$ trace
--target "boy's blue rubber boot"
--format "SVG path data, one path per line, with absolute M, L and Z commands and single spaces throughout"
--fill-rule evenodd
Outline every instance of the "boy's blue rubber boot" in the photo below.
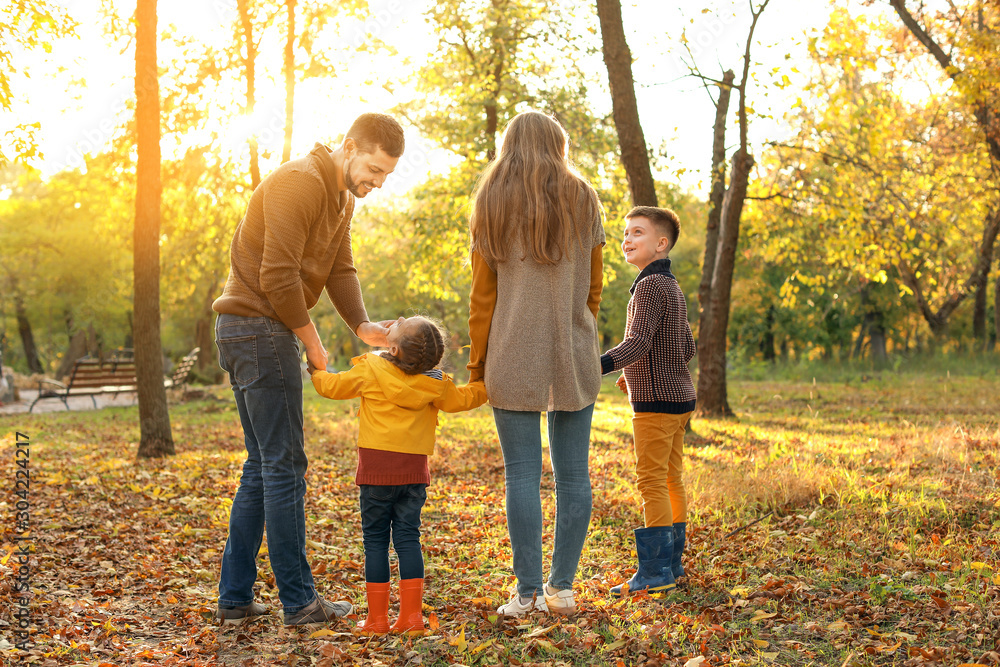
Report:
M 672 574 L 675 579 L 685 576 L 685 572 L 682 565 L 681 558 L 685 547 L 686 535 L 686 523 L 682 522 L 673 524 L 673 551 L 671 564 Z
M 627 583 L 629 593 L 644 591 L 651 593 L 672 591 L 675 587 L 675 583 L 672 568 L 674 530 L 670 525 L 638 529 L 634 530 L 638 564 L 638 570 Z M 611 595 L 621 596 L 624 583 L 611 588 Z

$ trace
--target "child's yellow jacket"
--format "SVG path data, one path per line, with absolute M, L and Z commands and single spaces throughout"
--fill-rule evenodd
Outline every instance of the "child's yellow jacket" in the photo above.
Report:
M 312 374 L 313 385 L 320 394 L 330 399 L 345 399 L 361 397 L 360 420 L 358 446 L 371 449 L 429 455 L 433 453 L 438 411 L 457 412 L 471 410 L 485 403 L 487 399 L 484 382 L 479 381 L 458 388 L 447 374 L 441 381 L 423 374 L 408 375 L 388 360 L 376 354 L 366 354 L 352 359 L 353 369 L 339 373 L 317 371 Z

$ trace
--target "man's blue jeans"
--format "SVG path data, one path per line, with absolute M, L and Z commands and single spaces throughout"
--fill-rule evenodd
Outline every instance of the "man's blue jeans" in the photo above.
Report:
M 507 521 L 513 555 L 513 565 L 519 596 L 528 597 L 543 595 L 542 545 L 542 513 L 540 493 L 542 466 L 540 413 L 493 409 L 494 417 L 505 463 Z M 555 479 L 556 495 L 555 535 L 549 582 L 555 589 L 571 589 L 590 522 L 592 495 L 589 473 L 589 440 L 593 408 L 593 404 L 581 410 L 573 412 L 556 411 L 547 413 L 549 452 Z
M 280 322 L 266 317 L 249 318 L 220 313 L 215 327 L 221 366 L 229 375 L 244 433 L 247 457 L 230 515 L 229 535 L 223 556 L 219 589 L 219 605 L 225 607 L 243 606 L 253 601 L 253 586 L 257 577 L 256 560 L 266 526 L 269 558 L 284 612 L 293 613 L 305 607 L 316 598 L 312 574 L 306 557 L 304 499 L 307 462 L 303 444 L 302 380 L 299 343 L 293 332 Z
M 386 583 L 390 581 L 389 547 L 390 539 L 397 555 L 401 580 L 424 578 L 424 572 L 420 541 L 421 512 L 426 500 L 426 484 L 380 486 L 372 485 L 360 485 L 359 494 L 365 557 L 365 580 L 371 583 Z

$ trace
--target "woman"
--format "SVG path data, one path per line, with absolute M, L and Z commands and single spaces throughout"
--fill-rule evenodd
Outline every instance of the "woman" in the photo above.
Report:
M 602 285 L 601 251 L 605 241 L 601 207 L 595 190 L 570 167 L 567 157 L 568 136 L 558 122 L 540 112 L 518 114 L 506 127 L 496 160 L 486 168 L 474 192 L 470 222 L 473 281 L 470 303 L 470 382 L 484 379 L 505 461 L 506 509 L 517 589 L 510 601 L 497 609 L 501 615 L 519 616 L 532 610 L 570 614 L 576 610 L 572 587 L 589 524 L 592 500 L 588 464 L 591 417 L 601 381 L 596 317 Z M 556 484 L 556 512 L 554 548 L 548 582 L 542 583 L 542 517 L 540 487 L 542 467 L 540 413 L 547 412 L 549 451 Z

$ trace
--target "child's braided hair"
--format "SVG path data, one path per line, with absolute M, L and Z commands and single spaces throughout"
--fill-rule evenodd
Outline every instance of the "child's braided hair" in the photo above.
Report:
M 420 326 L 407 336 L 400 338 L 398 342 L 399 354 L 395 356 L 387 352 L 383 355 L 407 374 L 414 375 L 426 372 L 436 367 L 441 361 L 445 350 L 444 333 L 439 324 L 427 318 L 418 316 L 414 318 L 419 321 Z

